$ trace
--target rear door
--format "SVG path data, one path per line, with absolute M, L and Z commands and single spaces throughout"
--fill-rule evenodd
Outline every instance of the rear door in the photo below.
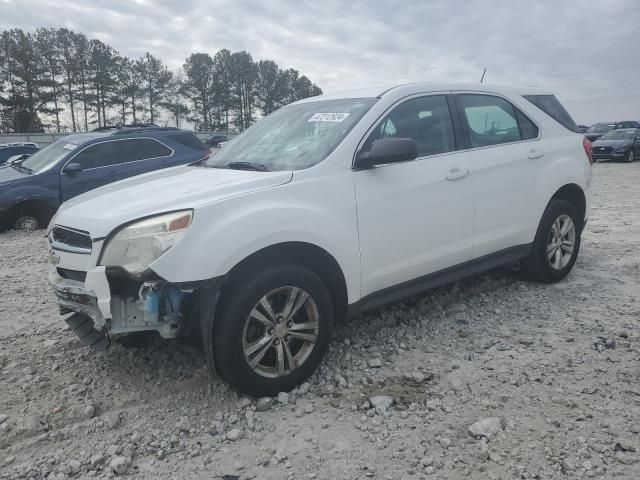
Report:
M 117 180 L 126 178 L 166 167 L 172 166 L 170 162 L 173 157 L 174 153 L 173 149 L 153 138 L 136 138 L 132 139 L 125 139 L 117 141 L 119 149 L 121 162 L 116 171 Z
M 531 229 L 532 214 L 535 210 L 533 199 L 536 172 L 540 170 L 538 163 L 547 161 L 545 149 L 540 139 L 538 126 L 505 98 L 485 93 L 456 93 L 454 96 L 460 118 L 466 131 L 469 161 L 469 184 L 472 189 L 475 212 L 475 231 L 472 258 L 476 259 L 533 241 L 528 236 Z
M 72 157 L 67 163 L 76 163 L 80 165 L 82 169 L 80 172 L 69 173 L 63 168 L 60 175 L 61 191 L 62 200 L 65 201 L 87 191 L 112 182 L 117 179 L 116 173 L 120 159 L 119 160 L 118 141 L 109 140 L 93 144 L 85 148 Z

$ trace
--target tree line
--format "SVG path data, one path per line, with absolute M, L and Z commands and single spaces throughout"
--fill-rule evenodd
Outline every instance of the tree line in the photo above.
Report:
M 248 51 L 232 52 L 226 49 L 219 50 L 213 57 L 206 53 L 193 53 L 186 60 L 181 70 L 172 73 L 160 58 L 148 53 L 137 59 L 129 58 L 103 42 L 65 28 L 39 28 L 33 33 L 15 29 L 3 31 L 0 37 L 0 132 L 87 131 L 97 127 L 162 122 L 180 127 L 185 118 L 199 130 L 242 131 L 252 124 L 257 117 L 267 115 L 282 106 L 300 99 L 321 94 L 321 89 L 295 69 L 282 69 L 272 60 L 254 61 Z

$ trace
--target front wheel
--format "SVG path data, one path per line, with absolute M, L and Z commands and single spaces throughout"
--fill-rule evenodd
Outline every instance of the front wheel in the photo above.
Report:
M 32 215 L 22 215 L 18 217 L 14 223 L 14 229 L 19 230 L 30 232 L 37 230 L 42 227 L 37 217 Z
M 306 268 L 296 265 L 281 265 L 265 270 L 249 278 L 238 278 L 224 290 L 213 331 L 213 352 L 217 369 L 221 377 L 242 392 L 255 396 L 272 396 L 282 391 L 288 391 L 308 378 L 320 364 L 329 344 L 333 310 L 330 294 L 321 279 L 314 273 Z
M 524 270 L 532 277 L 542 282 L 551 283 L 561 280 L 568 275 L 576 261 L 580 246 L 583 220 L 579 218 L 576 208 L 570 203 L 564 200 L 552 199 L 546 209 L 539 225 L 530 255 L 522 261 Z
M 635 157 L 635 153 L 633 149 L 630 149 L 627 153 L 626 157 L 626 161 L 627 163 L 631 163 L 633 162 Z

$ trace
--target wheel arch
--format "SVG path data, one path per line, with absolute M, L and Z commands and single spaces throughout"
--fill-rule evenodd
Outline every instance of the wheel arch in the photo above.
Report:
M 44 199 L 32 198 L 24 199 L 19 201 L 10 208 L 10 212 L 11 222 L 15 222 L 20 217 L 24 215 L 31 215 L 37 218 L 42 228 L 46 227 L 48 222 L 55 213 L 56 209 L 51 203 Z
M 582 188 L 578 185 L 574 183 L 570 183 L 564 185 L 555 191 L 550 200 L 558 199 L 567 201 L 576 207 L 578 211 L 579 217 L 581 224 L 580 229 L 584 226 L 586 211 L 586 197 Z
M 291 241 L 274 244 L 263 248 L 247 256 L 231 268 L 220 287 L 220 297 L 224 297 L 230 285 L 239 278 L 252 275 L 271 266 L 288 262 L 302 265 L 314 272 L 325 284 L 331 295 L 334 312 L 334 319 L 339 323 L 347 317 L 348 299 L 348 293 L 345 275 L 337 260 L 327 251 L 321 247 L 310 243 L 298 241 Z

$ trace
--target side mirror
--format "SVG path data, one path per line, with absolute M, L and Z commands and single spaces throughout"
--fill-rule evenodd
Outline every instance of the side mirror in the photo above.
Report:
M 71 174 L 75 174 L 80 172 L 83 170 L 82 166 L 78 163 L 69 163 L 63 168 L 63 173 Z
M 360 153 L 356 158 L 355 167 L 358 170 L 369 169 L 378 165 L 403 162 L 412 160 L 418 157 L 416 142 L 409 138 L 385 138 L 374 141 L 374 142 L 369 152 Z

